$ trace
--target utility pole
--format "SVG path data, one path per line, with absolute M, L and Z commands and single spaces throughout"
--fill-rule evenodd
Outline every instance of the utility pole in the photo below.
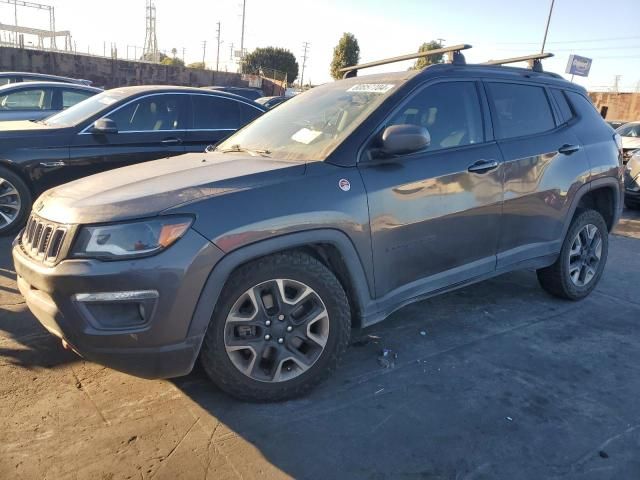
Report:
M 205 65 L 206 47 L 207 42 L 205 39 L 203 42 L 202 40 L 203 51 L 203 55 L 202 59 L 203 67 L 203 69 Z
M 185 55 L 186 49 L 184 46 L 182 49 L 182 60 L 184 64 L 185 61 Z
M 244 40 L 245 24 L 246 4 L 246 0 L 243 0 L 242 19 L 241 41 L 240 48 L 240 72 L 243 73 L 244 63 Z
M 219 20 L 217 23 L 217 48 L 216 65 L 216 69 L 214 70 L 218 71 L 219 67 L 220 50 L 221 40 L 220 41 L 221 25 Z
M 306 66 L 307 54 L 308 48 L 310 47 L 310 43 L 308 42 L 303 42 L 303 47 L 304 49 L 302 67 L 301 71 L 300 88 L 302 91 L 303 87 L 303 82 L 305 66 Z
M 233 53 L 234 43 L 231 43 L 230 48 L 230 61 L 233 61 Z
M 622 77 L 622 75 L 615 75 L 614 80 L 613 92 L 616 93 L 620 92 L 619 91 L 619 84 L 620 80 Z
M 544 53 L 544 50 L 546 42 L 549 27 L 554 5 L 555 0 L 551 0 L 551 4 L 550 6 L 549 13 L 547 21 L 543 40 L 541 49 L 541 53 Z

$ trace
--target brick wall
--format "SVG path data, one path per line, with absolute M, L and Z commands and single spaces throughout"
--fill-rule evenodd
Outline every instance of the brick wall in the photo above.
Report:
M 612 120 L 633 121 L 640 120 L 640 93 L 622 93 L 600 92 L 590 92 L 589 95 L 599 112 L 603 106 L 608 107 L 606 118 L 608 120 Z
M 249 82 L 243 81 L 240 74 L 169 66 L 150 63 L 111 59 L 102 57 L 7 47 L 0 47 L 0 71 L 22 71 L 51 74 L 91 80 L 94 86 L 109 88 L 131 85 L 144 85 L 159 84 L 193 86 L 222 85 L 247 86 Z

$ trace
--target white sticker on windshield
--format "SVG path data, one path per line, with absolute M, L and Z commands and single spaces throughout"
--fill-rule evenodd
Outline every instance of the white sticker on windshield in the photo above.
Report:
M 323 133 L 320 131 L 311 130 L 305 127 L 299 130 L 290 137 L 294 141 L 307 145 L 313 142 L 316 138 Z
M 390 90 L 395 86 L 392 84 L 357 84 L 346 90 L 349 92 L 358 92 L 375 93 L 384 94 Z
M 100 99 L 99 98 L 99 102 L 105 105 L 110 105 L 116 102 L 117 100 L 117 99 L 110 97 L 104 97 Z

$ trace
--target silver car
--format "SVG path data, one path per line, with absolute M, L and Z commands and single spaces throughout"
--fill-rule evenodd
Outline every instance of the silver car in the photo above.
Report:
M 59 82 L 23 82 L 0 86 L 0 121 L 19 120 L 39 120 L 72 106 L 102 91 L 98 88 L 83 85 L 67 84 Z

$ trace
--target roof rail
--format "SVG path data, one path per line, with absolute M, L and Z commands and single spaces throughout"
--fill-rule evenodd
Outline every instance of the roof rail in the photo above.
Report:
M 450 53 L 449 59 L 450 59 L 449 63 L 463 65 L 466 63 L 464 57 L 461 52 L 463 50 L 469 49 L 473 46 L 466 44 L 459 44 L 453 46 L 409 54 L 352 66 L 346 67 L 339 70 L 340 72 L 344 72 L 343 78 L 349 78 L 357 76 L 357 71 L 360 69 L 373 67 L 413 59 L 439 55 L 446 53 Z
M 555 56 L 551 53 L 541 53 L 529 55 L 498 60 L 492 60 L 482 63 L 485 65 L 501 65 L 521 62 L 526 61 L 529 63 L 530 68 L 534 71 L 539 72 L 543 72 L 541 60 Z

